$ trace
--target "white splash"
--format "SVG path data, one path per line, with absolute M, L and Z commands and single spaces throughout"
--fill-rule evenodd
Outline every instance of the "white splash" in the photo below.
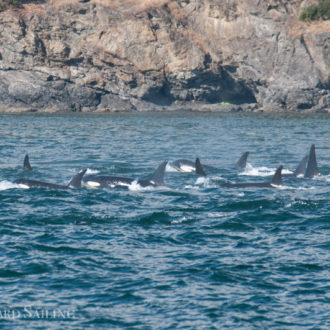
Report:
M 330 182 L 330 175 L 321 175 L 317 176 L 315 176 L 315 177 L 311 179 L 314 179 L 320 181 Z
M 20 189 L 28 189 L 30 188 L 26 185 L 22 184 L 16 184 L 6 180 L 2 181 L 0 181 L 0 191 L 11 189 L 19 188 Z
M 194 185 L 186 185 L 185 184 L 184 189 L 191 190 L 199 190 L 200 188 L 200 187 L 196 185 L 192 186 Z
M 314 190 L 317 188 L 314 186 L 310 186 L 312 187 L 301 187 L 291 188 L 294 190 L 300 190 L 305 191 Z
M 280 185 L 272 184 L 271 182 L 271 186 L 274 188 L 282 190 L 292 189 L 293 188 L 285 185 Z
M 209 179 L 205 177 L 198 177 L 195 183 L 195 185 L 204 185 L 209 183 Z
M 182 218 L 176 219 L 171 221 L 171 224 L 180 224 L 189 220 L 190 219 L 187 219 L 184 215 Z
M 264 166 L 260 167 L 254 167 L 250 164 L 248 163 L 244 171 L 240 173 L 239 174 L 239 175 L 250 176 L 258 176 L 262 177 L 271 176 L 275 174 L 276 168 L 269 168 Z M 287 169 L 283 169 L 282 172 L 282 174 L 292 174 L 293 172 Z
M 134 180 L 131 184 L 128 185 L 128 189 L 131 191 L 149 191 L 154 189 L 154 187 L 152 186 L 142 187 L 138 182 L 138 180 Z
M 86 175 L 97 174 L 100 172 L 97 170 L 90 169 L 88 168 L 85 174 Z

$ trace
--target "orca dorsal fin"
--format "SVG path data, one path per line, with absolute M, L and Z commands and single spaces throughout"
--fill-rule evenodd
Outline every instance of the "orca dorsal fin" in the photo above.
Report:
M 282 165 L 280 166 L 279 166 L 274 175 L 272 179 L 271 184 L 278 185 L 282 185 L 282 173 L 283 165 Z
M 308 159 L 308 155 L 306 155 L 301 161 L 296 169 L 293 174 L 293 175 L 297 177 L 299 176 L 303 176 L 305 172 L 306 168 L 307 161 Z
M 164 182 L 164 175 L 167 163 L 169 162 L 165 161 L 161 163 L 155 171 L 154 173 L 149 176 L 149 181 L 154 181 L 152 182 L 156 184 L 157 185 L 161 186 L 165 185 Z
M 195 168 L 196 174 L 202 176 L 206 176 L 206 174 L 202 165 L 199 158 L 196 158 L 195 164 Z
M 23 169 L 26 171 L 31 171 L 32 169 L 31 164 L 30 166 L 29 157 L 27 153 L 24 158 Z
M 85 170 L 82 170 L 74 176 L 73 177 L 70 181 L 68 185 L 69 188 L 81 188 L 81 182 L 83 177 L 87 170 L 88 169 L 83 169 Z
M 305 174 L 305 178 L 312 178 L 320 174 L 318 168 L 316 159 L 315 146 L 314 144 L 313 144 L 310 149 L 307 166 Z
M 244 152 L 236 164 L 236 168 L 240 169 L 244 169 L 246 167 L 247 159 L 249 154 L 248 150 L 247 152 Z

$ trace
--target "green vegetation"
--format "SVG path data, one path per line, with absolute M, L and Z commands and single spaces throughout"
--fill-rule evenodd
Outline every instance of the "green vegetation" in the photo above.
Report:
M 317 5 L 311 5 L 309 6 L 300 13 L 299 18 L 300 20 L 305 21 L 322 20 L 326 20 L 330 19 L 330 0 L 319 0 Z
M 0 12 L 11 7 L 12 8 L 16 7 L 23 3 L 25 1 L 23 0 L 0 0 Z
M 30 3 L 42 3 L 45 1 L 43 0 L 0 0 L 0 12 L 5 10 L 9 8 L 14 8 L 18 7 L 23 4 Z

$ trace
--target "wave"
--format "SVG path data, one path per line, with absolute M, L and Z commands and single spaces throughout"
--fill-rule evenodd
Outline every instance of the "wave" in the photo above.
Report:
M 207 189 L 214 188 L 218 188 L 218 184 L 214 181 L 221 180 L 223 180 L 223 178 L 219 177 L 198 177 L 195 183 L 195 187 L 198 186 L 202 186 L 202 187 Z
M 317 176 L 312 179 L 314 179 L 318 181 L 329 182 L 330 182 L 330 175 L 322 175 L 322 174 L 319 176 Z

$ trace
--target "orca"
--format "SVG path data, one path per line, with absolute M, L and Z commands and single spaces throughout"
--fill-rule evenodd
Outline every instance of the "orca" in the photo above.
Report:
M 312 178 L 320 175 L 320 173 L 318 169 L 316 158 L 315 147 L 315 145 L 313 144 L 310 149 L 307 166 L 306 171 L 304 177 L 307 178 Z
M 257 182 L 237 183 L 226 183 L 221 185 L 221 187 L 226 188 L 277 188 L 277 187 L 282 185 L 282 173 L 283 165 L 279 166 L 274 175 L 271 181 L 272 182 Z
M 68 184 L 69 185 L 62 185 L 44 182 L 40 181 L 21 178 L 14 181 L 14 183 L 22 185 L 25 188 L 42 188 L 55 189 L 59 189 L 63 190 L 70 189 L 81 188 L 81 182 L 83 177 L 87 170 L 88 169 L 83 169 L 85 170 L 82 170 L 73 177 Z
M 186 159 L 180 159 L 170 162 L 170 166 L 176 169 L 177 171 L 182 172 L 195 172 L 196 170 L 196 162 L 191 161 Z M 205 169 L 209 170 L 210 171 L 217 171 L 218 169 L 212 166 L 204 165 L 203 165 Z
M 24 158 L 23 169 L 26 171 L 31 171 L 32 169 L 31 164 L 30 166 L 29 157 L 27 153 Z
M 195 172 L 196 174 L 196 160 L 195 162 L 185 159 L 180 159 L 170 162 L 170 165 L 178 171 L 181 172 Z M 238 169 L 242 169 L 246 168 L 247 160 L 249 154 L 248 150 L 247 152 L 244 152 L 238 161 L 235 166 Z M 203 165 L 203 170 L 212 171 L 219 171 L 219 169 L 215 167 L 207 165 Z
M 195 169 L 196 169 L 195 171 L 196 175 L 202 176 L 206 177 L 207 176 L 201 163 L 199 158 L 196 158 L 195 163 Z
M 192 172 L 196 170 L 195 165 L 196 164 L 192 161 L 184 159 L 180 159 L 170 162 L 170 165 L 177 170 L 181 172 Z
M 282 177 L 295 177 L 297 178 L 304 177 L 305 172 L 306 168 L 307 161 L 308 159 L 308 155 L 306 155 L 301 161 L 298 165 L 296 169 L 293 173 L 286 174 L 282 174 Z
M 142 187 L 154 187 L 165 186 L 164 179 L 164 174 L 167 163 L 167 161 L 163 161 L 157 168 L 154 173 L 143 179 L 135 179 L 123 177 L 111 176 L 107 176 L 89 175 L 83 178 L 83 182 L 87 185 L 94 188 L 117 188 L 128 189 L 130 185 L 134 182 L 138 184 Z
M 244 169 L 246 168 L 247 160 L 249 153 L 249 151 L 245 152 L 244 152 L 236 164 L 236 168 L 239 169 Z

